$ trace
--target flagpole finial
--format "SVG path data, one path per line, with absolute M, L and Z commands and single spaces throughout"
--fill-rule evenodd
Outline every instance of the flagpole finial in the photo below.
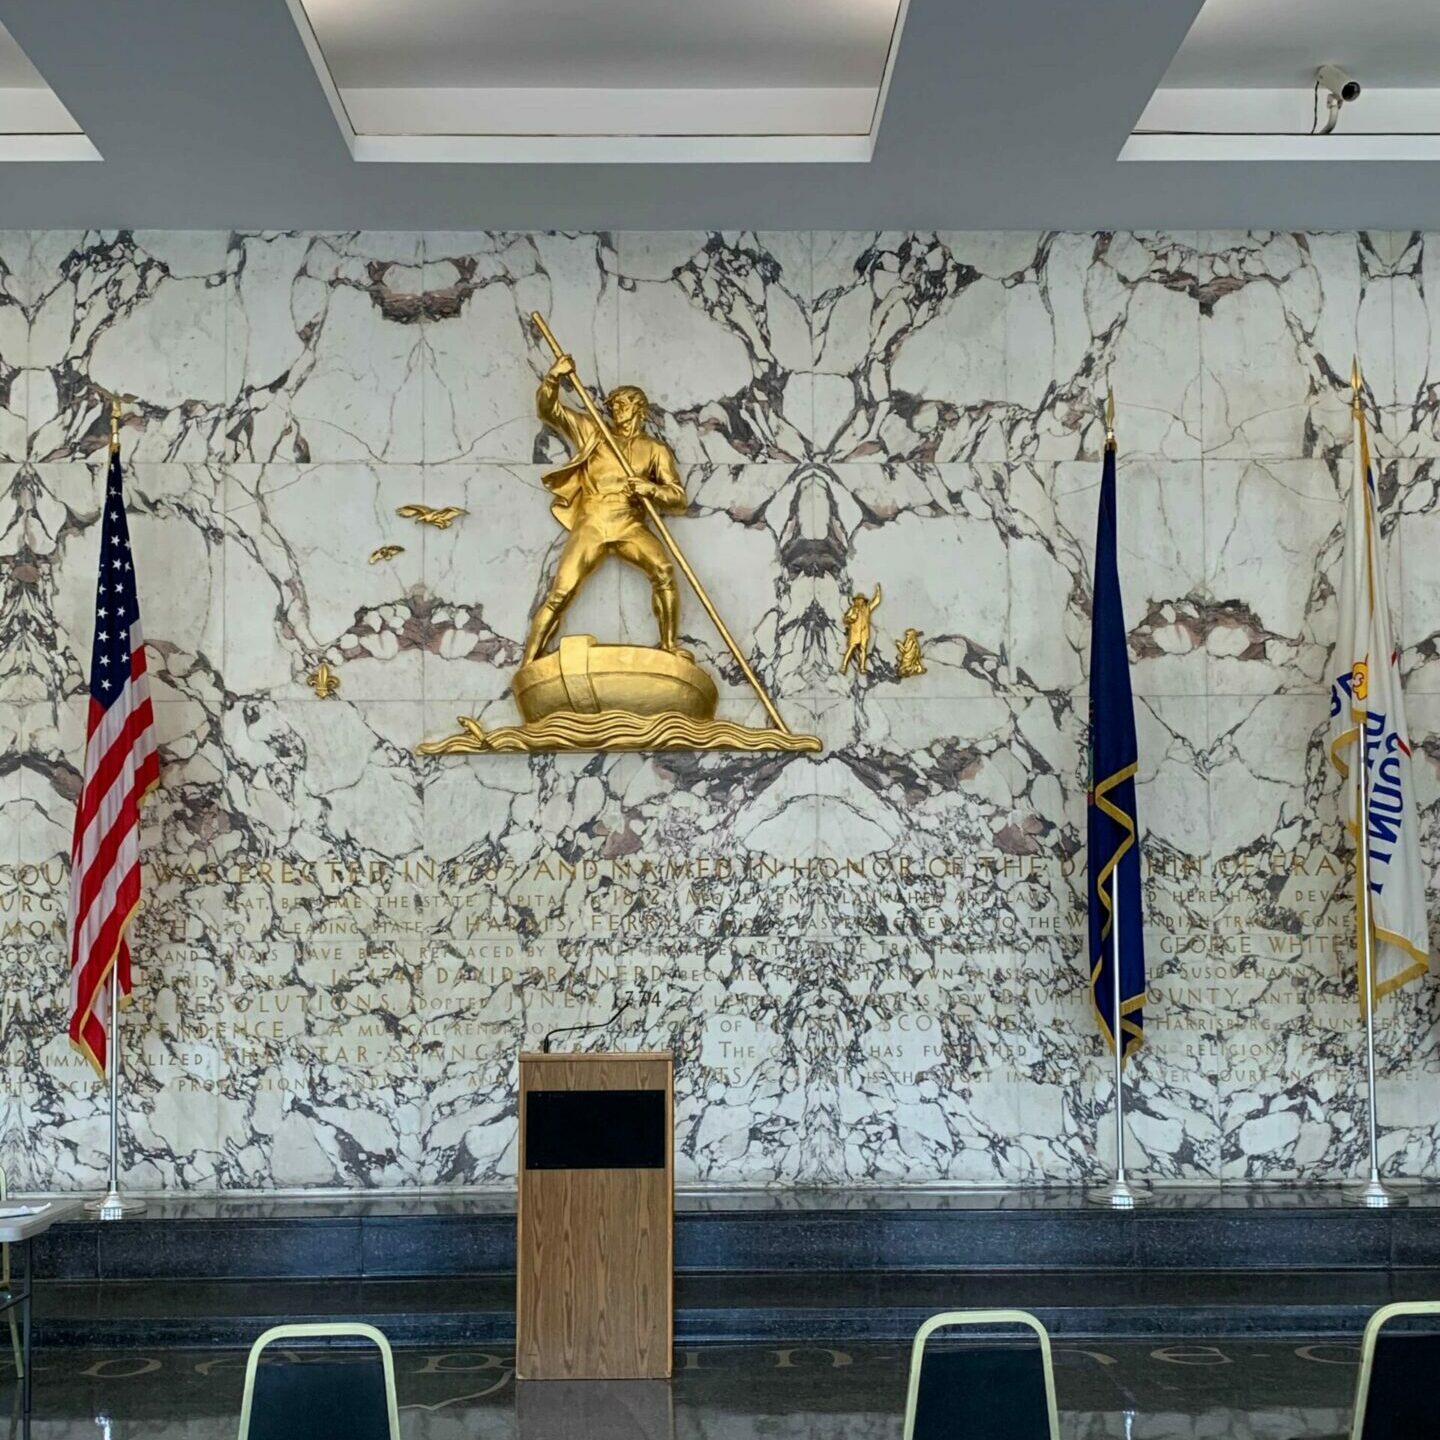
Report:
M 1105 440 L 1106 448 L 1113 451 L 1116 447 L 1116 437 L 1114 425 L 1115 419 L 1115 401 L 1113 387 L 1107 386 L 1107 395 L 1104 412 L 1106 429 Z
M 109 452 L 112 458 L 119 453 L 119 432 L 125 404 L 137 401 L 138 397 L 134 394 L 113 392 L 102 385 L 97 384 L 93 386 L 108 403 L 110 428 L 109 445 Z

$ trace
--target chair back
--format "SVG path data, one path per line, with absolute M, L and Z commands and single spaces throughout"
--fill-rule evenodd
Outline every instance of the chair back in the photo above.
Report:
M 1395 1303 L 1377 1310 L 1366 1324 L 1350 1440 L 1398 1440 L 1407 1436 L 1426 1436 L 1440 1433 L 1440 1317 L 1440 1301 Z M 1424 1331 L 1404 1326 L 1405 1319 L 1428 1316 L 1429 1326 Z
M 400 1440 L 392 1353 L 384 1335 L 372 1326 L 357 1323 L 281 1325 L 263 1333 L 251 1348 L 246 1371 L 238 1440 Z M 265 1353 L 290 1341 L 305 1341 L 305 1348 L 282 1359 Z M 317 1341 L 367 1341 L 359 1347 L 319 1346 Z
M 922 1325 L 913 1342 L 903 1440 L 1058 1440 L 1059 1433 L 1049 1336 L 1038 1318 L 1019 1310 L 951 1311 L 933 1316 Z M 975 1330 L 993 1331 L 998 1326 L 1021 1327 L 1027 1334 L 1000 1338 L 975 1336 Z M 971 1334 L 959 1340 L 934 1339 L 938 1330 L 971 1330 Z

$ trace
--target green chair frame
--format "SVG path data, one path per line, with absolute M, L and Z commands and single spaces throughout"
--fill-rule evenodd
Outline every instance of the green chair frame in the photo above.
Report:
M 15 1368 L 17 1379 L 23 1379 L 25 1373 L 23 1351 L 15 1309 L 11 1307 L 7 1312 Z M 12 1284 L 10 1244 L 2 1244 L 0 1248 L 0 1290 L 8 1294 Z M 0 1167 L 0 1205 L 8 1201 L 8 1181 L 4 1169 Z
M 358 1339 L 369 1341 L 378 1348 L 382 1361 L 388 1416 L 388 1424 L 391 1440 L 400 1440 L 400 1434 L 393 1357 L 390 1345 L 384 1334 L 374 1327 L 363 1323 L 317 1323 L 285 1324 L 268 1329 L 252 1344 L 247 1364 L 239 1428 L 239 1440 L 249 1440 L 254 1387 L 261 1356 L 269 1346 L 289 1340 Z
M 969 1327 L 992 1327 L 1003 1324 L 1022 1326 L 1033 1331 L 1038 1339 L 1043 1367 L 1050 1440 L 1059 1440 L 1058 1415 L 1050 1340 L 1045 1327 L 1033 1314 L 1019 1310 L 994 1309 L 944 1312 L 927 1319 L 917 1332 L 912 1345 L 903 1432 L 903 1440 L 913 1440 L 922 1364 L 926 1343 L 936 1330 Z
M 1440 1301 L 1391 1303 L 1375 1311 L 1368 1320 L 1363 1336 L 1361 1366 L 1357 1384 L 1350 1435 L 1352 1440 L 1362 1440 L 1375 1352 L 1381 1330 L 1391 1320 L 1402 1317 L 1423 1315 L 1440 1316 Z

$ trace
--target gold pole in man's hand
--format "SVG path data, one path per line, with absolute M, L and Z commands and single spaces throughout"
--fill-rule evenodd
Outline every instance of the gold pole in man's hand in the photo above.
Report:
M 747 661 L 655 507 L 642 492 L 638 498 L 649 521 L 681 570 L 775 726 L 783 734 L 791 734 L 771 698 Z M 633 481 L 638 479 L 578 375 L 572 371 L 568 378 L 578 397 L 628 477 Z M 532 312 L 532 321 L 558 360 L 565 353 L 540 312 Z

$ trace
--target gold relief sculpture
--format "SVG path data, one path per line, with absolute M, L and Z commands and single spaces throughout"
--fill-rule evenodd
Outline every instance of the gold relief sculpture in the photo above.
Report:
M 372 565 L 382 561 L 387 561 L 404 552 L 404 547 L 396 544 L 387 544 L 378 547 L 369 554 L 368 561 Z
M 853 659 L 859 674 L 868 674 L 868 659 L 872 644 L 871 617 L 882 601 L 882 587 L 877 583 L 873 596 L 868 598 L 861 594 L 854 595 L 842 618 L 846 633 L 844 653 L 839 668 L 839 673 L 845 674 Z
M 910 678 L 926 673 L 920 641 L 920 632 L 914 628 L 907 628 L 901 640 L 896 642 L 897 656 L 897 673 L 900 678 Z
M 414 520 L 418 523 L 427 524 L 439 529 L 448 529 L 454 520 L 468 513 L 464 508 L 452 506 L 437 509 L 419 504 L 412 503 L 398 507 L 396 514 L 401 517 Z
M 340 680 L 326 661 L 321 661 L 315 670 L 307 676 L 307 683 L 315 692 L 320 699 L 331 698 L 340 689 Z
M 639 750 L 819 751 L 819 738 L 790 731 L 709 598 L 661 515 L 683 513 L 688 503 L 672 450 L 645 430 L 649 402 L 638 386 L 621 385 L 607 395 L 607 424 L 541 315 L 531 317 L 555 357 L 537 392 L 537 413 L 572 449 L 571 459 L 543 479 L 553 498 L 551 512 L 568 534 L 552 582 L 530 623 L 522 663 L 511 684 L 524 723 L 487 731 L 472 717 L 459 717 L 457 733 L 418 746 L 423 754 Z M 649 580 L 658 644 L 654 647 L 603 644 L 591 635 L 565 636 L 551 649 L 566 610 L 591 575 L 611 555 L 636 568 Z M 770 728 L 755 728 L 714 718 L 719 694 L 713 680 L 679 644 L 679 595 L 676 571 L 688 582 L 770 719 Z M 568 383 L 582 404 L 579 411 L 562 402 L 561 385 Z

